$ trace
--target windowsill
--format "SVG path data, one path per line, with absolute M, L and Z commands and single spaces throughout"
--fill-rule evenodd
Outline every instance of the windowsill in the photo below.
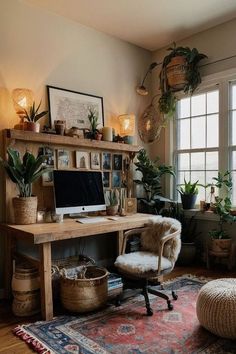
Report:
M 198 209 L 192 209 L 188 210 L 184 210 L 184 215 L 189 218 L 193 216 L 195 217 L 195 219 L 201 220 L 218 221 L 219 221 L 219 216 L 213 212 L 211 211 L 206 211 L 204 212 Z

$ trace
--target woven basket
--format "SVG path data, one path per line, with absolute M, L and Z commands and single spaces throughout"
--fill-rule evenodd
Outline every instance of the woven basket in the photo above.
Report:
M 37 211 L 37 199 L 36 195 L 31 197 L 17 197 L 13 198 L 13 206 L 14 210 L 15 224 L 23 225 L 26 224 L 31 224 L 36 223 Z
M 168 84 L 171 88 L 174 91 L 178 91 L 183 89 L 187 82 L 186 75 L 187 63 L 185 57 L 181 56 L 176 56 L 178 57 L 173 57 L 170 62 L 167 66 L 166 69 Z
M 78 256 L 73 256 L 61 259 L 52 260 L 52 267 L 51 272 L 52 280 L 53 296 L 54 300 L 59 299 L 60 295 L 60 276 L 61 278 L 60 270 L 65 268 L 68 272 L 69 271 L 79 266 L 85 265 L 86 266 L 95 264 L 95 260 L 90 257 L 85 255 L 76 255 Z
M 108 293 L 107 288 L 107 281 L 108 273 L 106 269 L 95 266 L 86 266 L 85 278 L 79 279 L 69 275 L 68 271 L 64 270 L 64 276 L 62 276 L 60 280 L 61 290 L 61 301 L 63 305 L 66 309 L 70 311 L 82 313 L 92 311 L 99 308 L 106 304 L 107 300 Z

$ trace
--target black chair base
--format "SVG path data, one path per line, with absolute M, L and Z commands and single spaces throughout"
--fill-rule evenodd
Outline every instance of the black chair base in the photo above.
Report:
M 138 294 L 142 294 L 144 296 L 147 314 L 147 316 L 151 316 L 153 315 L 153 311 L 150 305 L 150 303 L 148 293 L 158 296 L 166 300 L 167 304 L 168 310 L 173 310 L 173 305 L 170 300 L 169 296 L 154 288 L 148 285 L 148 281 L 145 279 L 146 280 L 140 279 L 141 280 L 137 279 L 133 280 L 129 279 L 124 282 L 124 290 L 129 290 L 117 296 L 116 301 L 116 306 L 120 306 L 122 300 L 124 300 L 130 297 L 130 296 L 134 296 Z M 178 297 L 176 293 L 172 290 L 172 296 L 173 300 L 177 300 Z

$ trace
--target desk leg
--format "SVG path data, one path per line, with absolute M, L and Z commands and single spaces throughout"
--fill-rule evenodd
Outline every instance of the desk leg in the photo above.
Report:
M 118 231 L 117 234 L 117 250 L 118 256 L 121 255 L 122 248 L 123 242 L 123 233 L 125 232 L 121 231 Z
M 5 237 L 5 253 L 4 272 L 4 286 L 5 292 L 4 297 L 8 299 L 11 297 L 11 283 L 13 272 L 13 254 L 15 247 L 15 239 L 10 232 L 6 232 Z
M 43 319 L 48 320 L 52 320 L 53 316 L 53 305 L 52 290 L 51 269 L 51 243 L 49 242 L 47 243 L 43 243 L 40 247 L 40 271 L 41 293 L 41 311 Z

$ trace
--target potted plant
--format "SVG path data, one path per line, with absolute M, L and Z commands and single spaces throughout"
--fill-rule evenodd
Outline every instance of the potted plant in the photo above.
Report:
M 134 182 L 139 185 L 142 185 L 147 198 L 141 198 L 140 201 L 142 204 L 144 210 L 140 210 L 144 212 L 159 214 L 158 213 L 161 208 L 163 203 L 162 203 L 161 199 L 163 200 L 165 199 L 161 197 L 162 193 L 162 184 L 161 186 L 162 177 L 167 174 L 175 176 L 175 174 L 172 166 L 158 165 L 158 157 L 153 161 L 150 160 L 144 148 L 138 152 L 137 158 L 137 162 L 135 162 L 136 170 L 141 172 L 142 176 L 141 180 L 135 179 Z
M 107 205 L 106 209 L 107 215 L 113 216 L 117 214 L 118 212 L 118 200 L 117 191 L 115 190 L 111 190 L 109 195 L 108 198 L 109 205 Z
M 199 53 L 196 48 L 191 49 L 188 47 L 177 47 L 175 42 L 172 48 L 168 48 L 169 54 L 164 58 L 160 74 L 160 84 L 161 96 L 159 102 L 160 111 L 165 114 L 171 115 L 175 112 L 176 98 L 174 92 L 182 90 L 186 93 L 192 94 L 197 87 L 201 82 L 201 78 L 198 65 L 201 60 L 208 57 L 205 54 Z
M 46 160 L 46 156 L 41 155 L 36 158 L 32 154 L 27 151 L 21 159 L 18 151 L 8 147 L 7 151 L 9 160 L 5 161 L 0 157 L 0 162 L 4 167 L 8 175 L 12 181 L 17 185 L 19 192 L 19 196 L 14 198 L 13 199 L 13 204 L 15 219 L 15 224 L 30 224 L 36 222 L 37 206 L 37 197 L 32 195 L 32 185 L 43 173 L 52 170 L 49 168 L 43 168 L 43 164 L 44 164 Z
M 41 105 L 41 100 L 39 104 L 36 109 L 35 102 L 33 102 L 32 106 L 30 106 L 28 110 L 24 109 L 25 115 L 24 113 L 23 119 L 25 120 L 24 123 L 24 130 L 36 132 L 40 132 L 40 125 L 37 121 L 48 113 L 48 111 L 43 111 L 39 113 L 39 109 Z
M 210 247 L 212 251 L 216 252 L 221 253 L 229 252 L 231 245 L 232 240 L 231 239 L 224 229 L 224 224 L 227 222 L 232 222 L 236 220 L 235 216 L 231 214 L 232 203 L 230 198 L 232 190 L 232 177 L 230 172 L 226 171 L 225 173 L 218 172 L 218 176 L 213 178 L 215 187 L 219 188 L 222 192 L 223 197 L 215 196 L 214 211 L 219 217 L 218 228 L 210 231 L 209 234 L 211 238 L 211 243 Z
M 102 135 L 97 128 L 98 126 L 98 113 L 90 108 L 89 111 L 88 117 L 90 124 L 90 130 L 86 133 L 86 137 L 90 139 L 102 140 Z
M 196 183 L 191 183 L 191 181 L 187 182 L 184 178 L 184 186 L 177 190 L 180 193 L 182 205 L 183 209 L 187 210 L 191 209 L 195 209 L 194 208 L 196 202 L 198 191 L 197 184 L 198 186 L 198 181 L 194 182 Z

